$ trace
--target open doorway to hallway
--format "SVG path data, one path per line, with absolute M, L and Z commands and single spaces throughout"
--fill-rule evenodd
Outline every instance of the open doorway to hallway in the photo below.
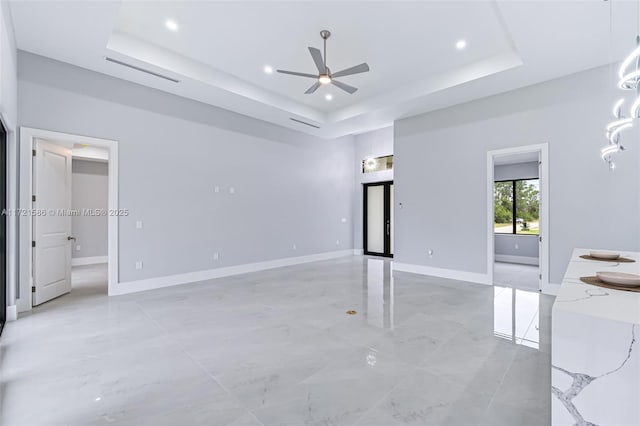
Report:
M 488 259 L 488 269 L 494 285 L 515 288 L 530 291 L 542 291 L 548 279 L 546 256 L 546 233 L 548 232 L 545 197 L 547 185 L 547 168 L 543 166 L 546 155 L 546 145 L 535 145 L 488 152 L 488 159 L 488 205 L 489 232 Z
M 33 307 L 53 299 L 59 299 L 49 306 L 68 305 L 65 301 L 90 293 L 110 294 L 118 284 L 118 217 L 128 215 L 128 210 L 118 208 L 118 141 L 24 127 L 20 129 L 20 180 L 19 207 L 21 211 L 38 213 L 19 218 L 19 293 L 16 301 L 18 312 L 29 312 Z M 73 187 L 74 174 L 82 180 L 76 187 L 75 202 Z M 83 200 L 78 190 L 89 193 L 90 197 Z M 105 180 L 106 184 L 106 209 L 104 208 Z M 90 227 L 94 234 L 87 234 L 86 227 Z M 87 291 L 87 285 L 94 288 Z M 107 249 L 104 253 L 105 238 Z
M 80 297 L 90 297 L 96 294 L 108 294 L 108 216 L 101 214 L 81 214 L 72 217 L 72 233 L 74 237 L 72 249 L 72 290 Z M 104 148 L 87 146 L 75 144 L 72 153 L 72 208 L 74 212 L 108 212 L 108 150 Z

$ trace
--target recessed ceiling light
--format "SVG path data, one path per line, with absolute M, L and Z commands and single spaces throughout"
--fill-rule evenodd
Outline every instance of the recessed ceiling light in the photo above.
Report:
M 461 50 L 465 48 L 466 46 L 466 41 L 464 40 L 460 40 L 456 42 L 456 48 L 459 50 Z
M 174 21 L 172 20 L 168 20 L 165 22 L 165 26 L 170 30 L 173 31 L 177 31 L 179 28 L 178 24 Z
M 326 93 L 325 98 L 327 101 L 331 101 L 333 98 L 332 94 L 327 94 Z
M 271 66 L 267 65 L 264 68 L 264 72 L 267 74 L 272 74 L 273 72 L 273 68 Z

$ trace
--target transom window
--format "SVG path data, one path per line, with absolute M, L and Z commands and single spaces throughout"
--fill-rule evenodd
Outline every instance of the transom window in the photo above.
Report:
M 393 155 L 389 155 L 387 156 L 377 157 L 373 157 L 367 158 L 362 161 L 362 172 L 366 173 L 376 172 L 393 169 Z

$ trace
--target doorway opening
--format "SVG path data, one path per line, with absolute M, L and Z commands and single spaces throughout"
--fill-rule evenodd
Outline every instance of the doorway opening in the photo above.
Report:
M 394 238 L 394 214 L 393 210 L 394 190 L 393 181 L 380 182 L 363 184 L 363 242 L 364 254 L 371 255 L 389 257 L 393 257 L 394 249 L 393 236 Z
M 20 240 L 21 246 L 28 243 L 30 250 L 20 260 L 21 271 L 26 270 L 27 274 L 21 275 L 18 307 L 21 312 L 69 293 L 73 299 L 109 294 L 117 281 L 117 222 L 120 215 L 117 205 L 117 142 L 34 129 L 21 128 L 21 181 L 30 183 L 21 187 L 21 207 L 35 212 L 19 225 L 27 237 Z
M 545 291 L 548 285 L 548 217 L 547 213 L 548 185 L 547 144 L 542 144 L 492 151 L 488 153 L 487 169 L 488 215 L 488 273 L 492 284 L 530 291 Z

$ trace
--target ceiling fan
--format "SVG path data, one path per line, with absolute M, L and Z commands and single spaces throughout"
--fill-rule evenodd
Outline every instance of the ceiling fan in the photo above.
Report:
M 333 73 L 329 69 L 326 64 L 326 43 L 331 34 L 328 30 L 321 30 L 320 35 L 324 41 L 324 58 L 319 49 L 312 47 L 308 47 L 310 53 L 319 73 L 318 75 L 291 71 L 282 70 L 278 69 L 277 72 L 297 76 L 312 78 L 318 80 L 304 94 L 313 94 L 321 85 L 332 84 L 341 89 L 351 94 L 355 93 L 358 89 L 354 87 L 336 80 L 335 78 L 361 73 L 368 72 L 369 68 L 368 64 L 364 63 Z

